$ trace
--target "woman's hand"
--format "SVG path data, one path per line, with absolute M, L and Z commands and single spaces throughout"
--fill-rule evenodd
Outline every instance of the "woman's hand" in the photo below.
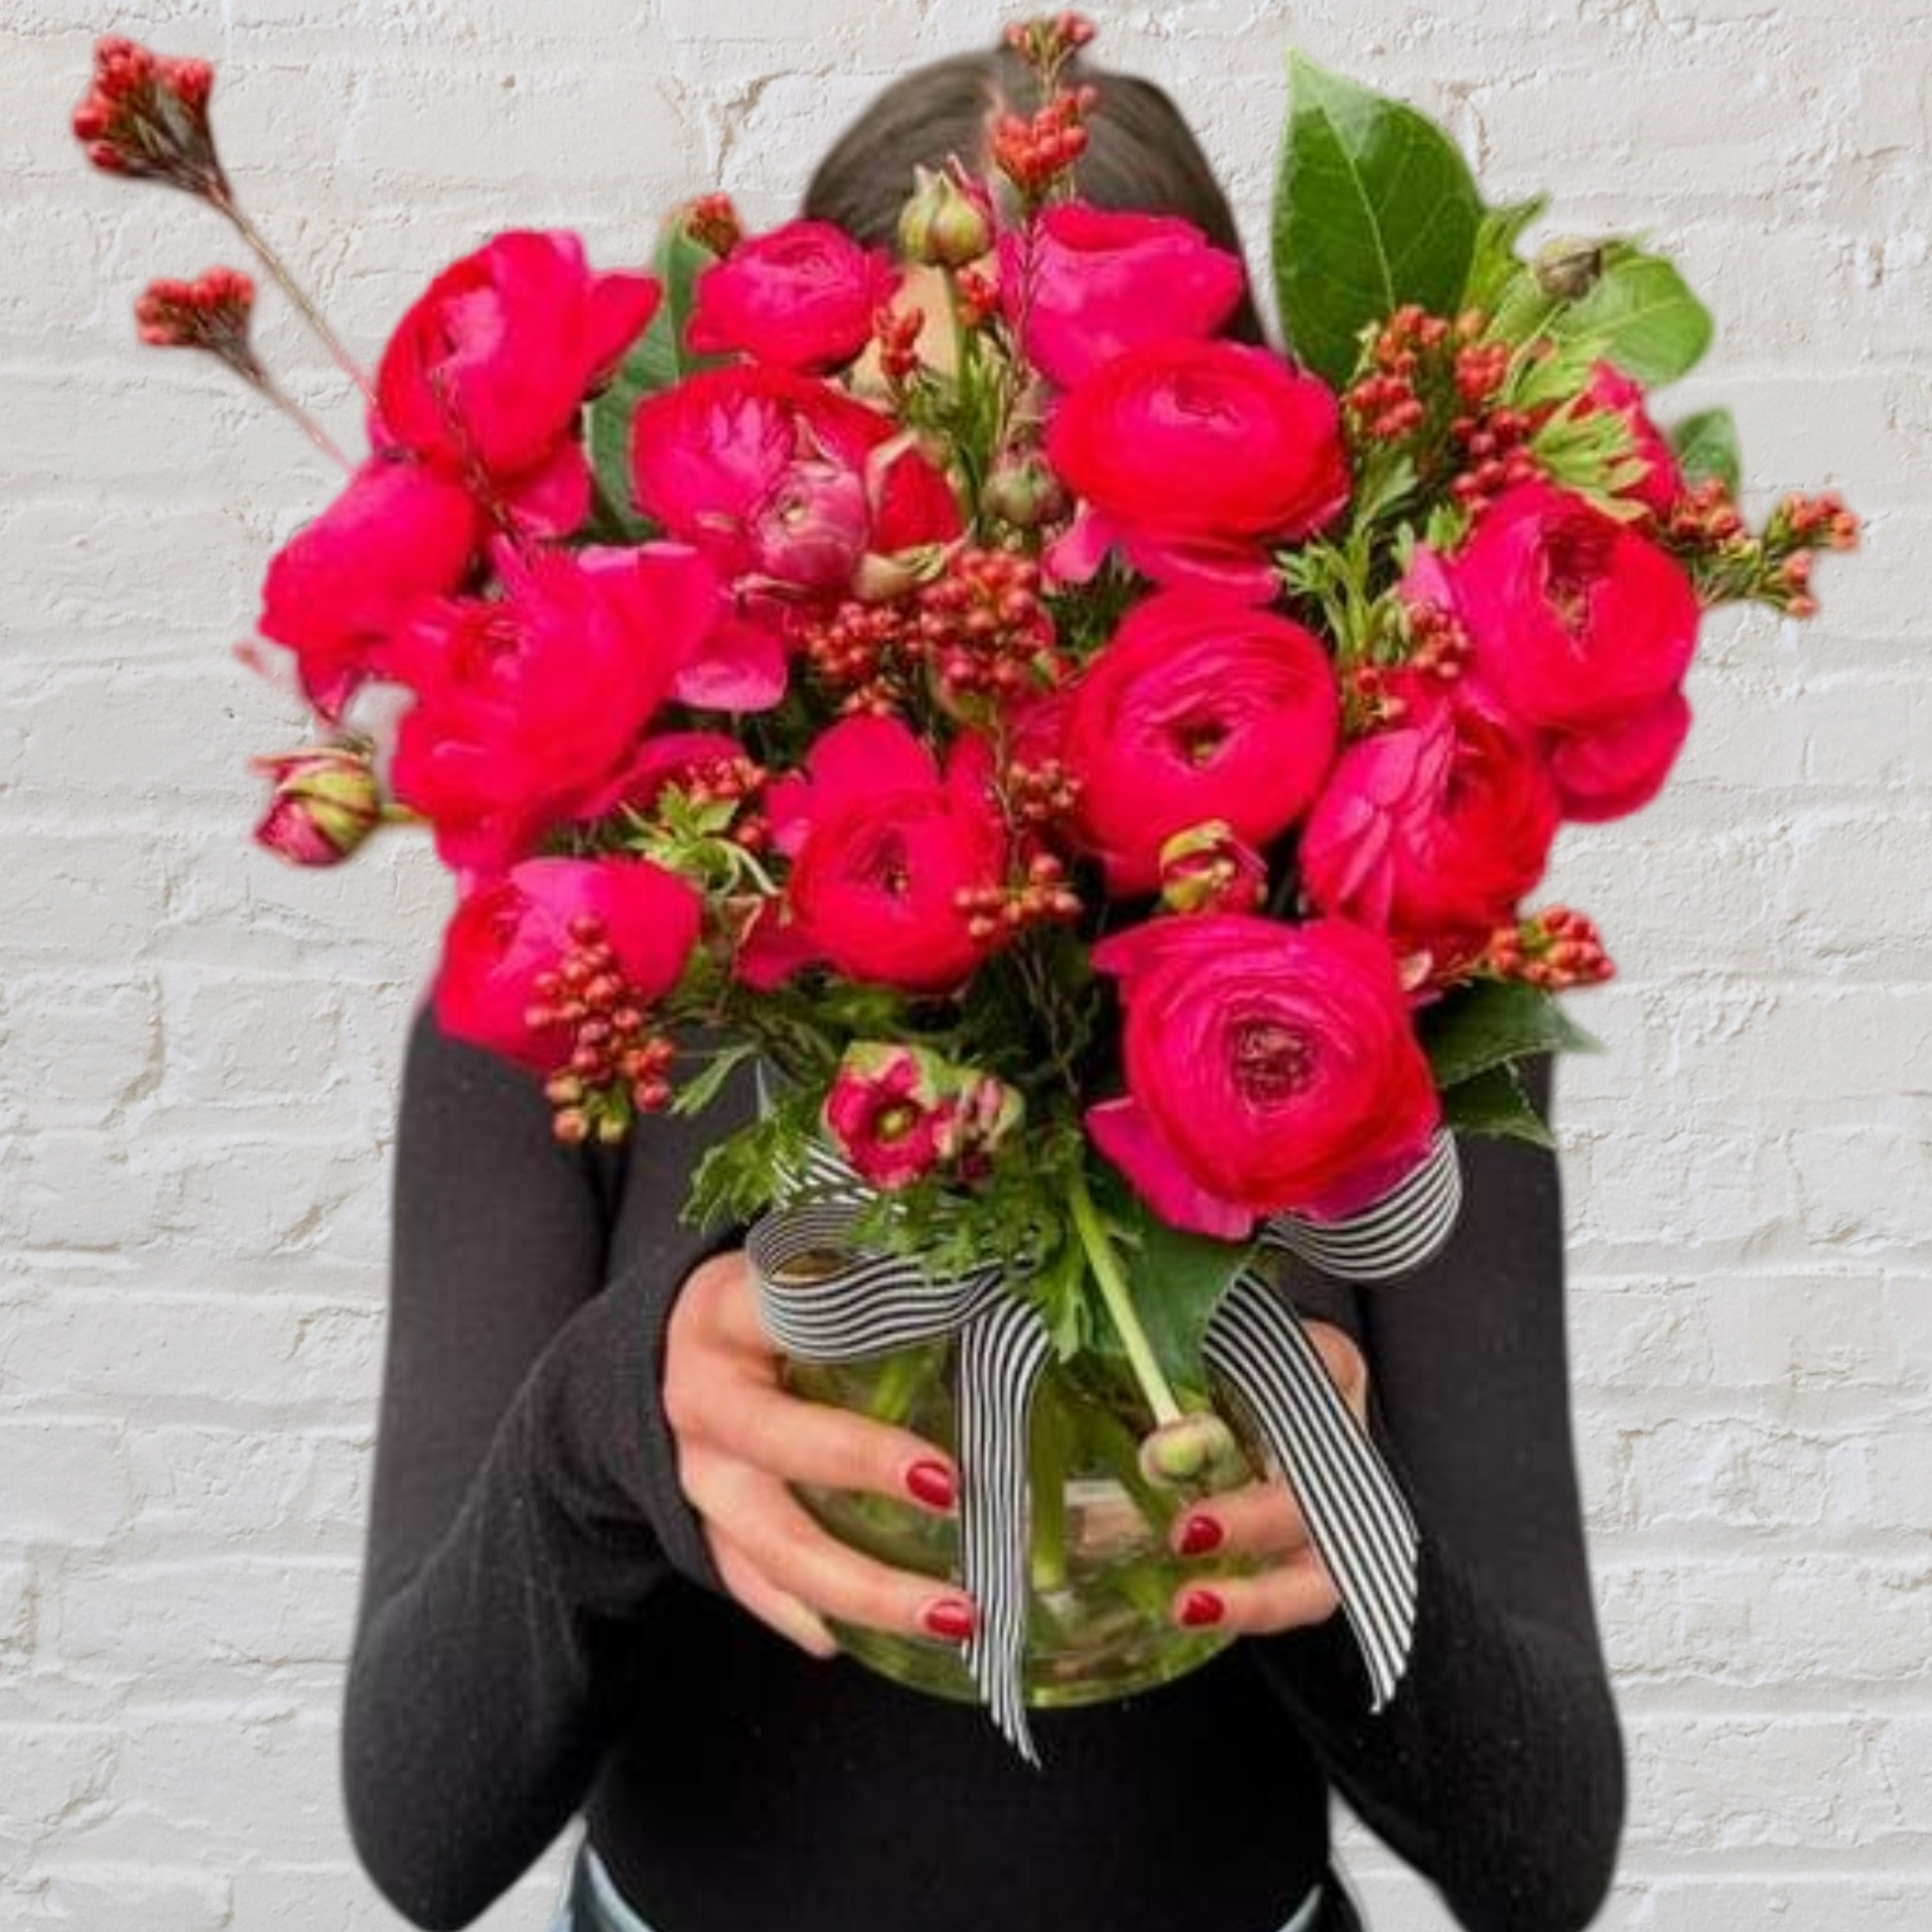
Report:
M 956 1587 L 876 1562 L 827 1534 L 788 1490 L 789 1483 L 868 1491 L 948 1515 L 958 1492 L 957 1470 L 949 1455 L 910 1432 L 794 1396 L 779 1384 L 780 1357 L 759 1317 L 749 1262 L 741 1249 L 714 1256 L 691 1272 L 680 1292 L 667 1329 L 664 1392 L 666 1416 L 677 1444 L 679 1484 L 701 1520 L 713 1560 L 733 1598 L 773 1629 L 816 1656 L 830 1657 L 839 1647 L 821 1617 L 956 1643 L 971 1634 L 973 1605 Z
M 1283 1477 L 1222 1492 L 1182 1512 L 1173 1528 L 1173 1547 L 1181 1557 L 1242 1555 L 1271 1561 L 1255 1575 L 1183 1587 L 1174 1597 L 1171 1614 L 1182 1625 L 1264 1634 L 1322 1622 L 1337 1611 L 1341 1603 L 1328 1571 L 1313 1546 L 1293 1490 Z M 1309 1319 L 1303 1324 L 1348 1406 L 1366 1428 L 1369 1374 L 1362 1354 L 1345 1330 L 1327 1321 Z

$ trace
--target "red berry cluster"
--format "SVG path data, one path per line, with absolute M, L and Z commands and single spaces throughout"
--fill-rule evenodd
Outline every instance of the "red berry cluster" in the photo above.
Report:
M 1489 318 L 1473 308 L 1450 320 L 1407 303 L 1394 312 L 1368 347 L 1369 368 L 1343 393 L 1343 405 L 1355 439 L 1393 444 L 1444 441 L 1449 469 L 1448 487 L 1459 504 L 1474 513 L 1505 487 L 1538 474 L 1527 443 L 1555 407 L 1554 403 L 1519 411 L 1498 401 L 1513 353 L 1507 343 L 1483 339 Z
M 1078 799 L 1079 781 L 1058 759 L 1048 757 L 1030 760 L 1015 759 L 1007 765 L 1003 787 L 1008 815 L 1015 825 L 1035 831 L 1069 817 Z
M 906 698 L 907 630 L 909 609 L 905 601 L 870 603 L 848 598 L 824 614 L 805 614 L 798 621 L 799 646 L 814 676 L 826 689 L 839 694 L 842 713 L 897 714 Z
M 1086 150 L 1090 137 L 1085 122 L 1097 102 L 1099 90 L 1090 83 L 1058 93 L 1031 117 L 1004 109 L 994 120 L 991 147 L 995 165 L 1029 203 L 1039 202 Z
M 1776 545 L 1788 538 L 1807 545 L 1823 544 L 1828 550 L 1851 551 L 1859 545 L 1860 520 L 1837 492 L 1829 491 L 1813 496 L 1791 491 L 1780 501 L 1767 526 L 1766 541 Z
M 999 547 L 968 545 L 955 552 L 944 575 L 914 592 L 916 613 L 910 640 L 929 665 L 941 693 L 949 700 L 980 698 L 1007 702 L 1057 683 L 1064 671 L 1053 621 L 1040 599 L 1040 568 L 1035 560 Z
M 1794 491 L 1782 498 L 1759 535 L 1752 534 L 1723 479 L 1704 478 L 1681 492 L 1661 525 L 1665 541 L 1687 559 L 1706 604 L 1739 598 L 1758 599 L 1795 618 L 1815 617 L 1819 607 L 1810 587 L 1817 543 L 1836 551 L 1857 548 L 1861 522 L 1835 491 L 1810 497 Z
M 960 325 L 969 331 L 983 328 L 1001 312 L 1000 286 L 995 278 L 977 269 L 967 268 L 958 271 L 954 278 L 955 305 Z
M 1006 45 L 1019 52 L 1030 65 L 1039 69 L 1054 69 L 1074 52 L 1092 42 L 1097 31 L 1092 20 L 1072 11 L 1062 11 L 1058 14 L 1008 24 L 1002 37 Z
M 205 196 L 226 188 L 207 114 L 214 71 L 207 61 L 165 58 L 122 36 L 105 36 L 96 41 L 90 88 L 72 114 L 71 127 L 93 165 L 105 171 L 140 178 L 153 178 Z
M 967 916 L 968 934 L 980 944 L 1010 937 L 1035 924 L 1077 919 L 1083 909 L 1081 901 L 1068 883 L 1062 862 L 1051 853 L 1036 850 L 1028 862 L 1023 879 L 1003 885 L 961 888 L 954 901 Z
M 693 240 L 720 258 L 728 256 L 743 237 L 743 224 L 731 196 L 724 192 L 714 192 L 695 199 L 690 205 L 685 217 L 685 230 Z
M 1482 963 L 1498 977 L 1517 980 L 1552 991 L 1612 978 L 1615 968 L 1602 947 L 1597 927 L 1587 916 L 1572 908 L 1558 905 L 1544 908 L 1519 922 L 1499 926 L 1487 945 Z
M 579 1145 L 593 1137 L 610 1145 L 622 1140 L 634 1112 L 660 1112 L 672 1098 L 668 1077 L 674 1050 L 671 1041 L 654 1031 L 648 1011 L 624 979 L 601 918 L 583 913 L 570 922 L 570 941 L 556 968 L 537 977 L 536 996 L 525 1022 L 535 1034 L 561 1033 L 569 1041 L 568 1055 L 545 1089 L 556 1111 L 552 1131 L 564 1144 Z
M 924 325 L 924 315 L 916 308 L 900 311 L 882 304 L 873 314 L 872 333 L 879 346 L 881 372 L 889 387 L 896 392 L 910 378 L 920 363 L 916 345 Z
M 259 380 L 264 373 L 248 340 L 256 286 L 244 272 L 217 265 L 191 282 L 163 278 L 151 283 L 134 305 L 139 340 L 150 345 L 195 347 L 207 350 L 249 380 Z

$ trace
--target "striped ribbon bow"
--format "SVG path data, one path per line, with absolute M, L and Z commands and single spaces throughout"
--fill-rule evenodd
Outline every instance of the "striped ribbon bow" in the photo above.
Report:
M 777 1345 L 798 1359 L 821 1362 L 860 1358 L 949 1336 L 956 1338 L 954 1395 L 960 1471 L 961 1584 L 979 1610 L 964 1660 L 1002 1733 L 1031 1765 L 1039 1766 L 1024 1696 L 1031 1507 L 1027 1450 L 1033 1396 L 1054 1343 L 1034 1306 L 1010 1291 L 998 1266 L 937 1278 L 904 1257 L 859 1249 L 850 1232 L 870 1191 L 853 1170 L 824 1147 L 816 1147 L 799 1174 L 785 1174 L 780 1201 L 749 1230 L 747 1248 L 764 1322 Z M 1411 1510 L 1382 1457 L 1338 1391 L 1284 1289 L 1252 1262 L 1235 1275 L 1206 1325 L 1202 1356 L 1241 1398 L 1274 1463 L 1290 1483 L 1367 1666 L 1376 1712 L 1391 1698 L 1407 1664 L 1416 1607 L 1418 1534 Z M 1446 1244 L 1460 1207 L 1460 1173 L 1451 1130 L 1443 1127 L 1421 1166 L 1388 1195 L 1345 1221 L 1319 1224 L 1279 1216 L 1263 1225 L 1260 1242 L 1354 1281 L 1386 1280 L 1423 1264 Z

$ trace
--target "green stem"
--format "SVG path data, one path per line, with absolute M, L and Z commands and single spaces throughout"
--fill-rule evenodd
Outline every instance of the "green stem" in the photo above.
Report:
M 1032 1516 L 1031 1553 L 1032 1584 L 1036 1592 L 1063 1589 L 1068 1583 L 1065 1487 L 1070 1456 L 1067 1422 L 1051 1395 L 1043 1391 L 1037 1399 L 1033 1422 L 1032 1457 L 1029 1472 Z
M 1084 1172 L 1076 1168 L 1069 1182 L 1069 1201 L 1073 1222 L 1093 1277 L 1112 1317 L 1136 1379 L 1159 1426 L 1181 1420 L 1183 1412 L 1165 1374 L 1133 1305 L 1132 1296 L 1117 1255 L 1087 1185 Z

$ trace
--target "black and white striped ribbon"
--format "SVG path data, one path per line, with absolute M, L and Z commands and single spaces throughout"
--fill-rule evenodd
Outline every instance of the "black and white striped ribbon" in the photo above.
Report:
M 992 1265 L 956 1277 L 931 1276 L 909 1259 L 858 1248 L 851 1229 L 871 1191 L 853 1170 L 821 1143 L 798 1172 L 781 1174 L 780 1203 L 752 1228 L 746 1244 L 766 1327 L 780 1348 L 805 1361 L 853 1359 L 956 1335 L 955 1392 L 960 1472 L 961 1584 L 979 1611 L 964 1657 L 1000 1730 L 1031 1764 L 1040 1763 L 1026 1715 L 1024 1673 L 1030 1582 L 1029 1433 L 1033 1398 L 1053 1342 L 1038 1314 Z M 1284 1288 L 1252 1265 L 1236 1275 L 1205 1327 L 1203 1357 L 1240 1399 L 1276 1467 L 1292 1487 L 1366 1664 L 1376 1712 L 1393 1696 L 1407 1663 L 1416 1609 L 1418 1531 L 1409 1505 L 1379 1452 L 1335 1386 Z M 1422 1168 L 1356 1218 L 1320 1225 L 1279 1218 L 1264 1230 L 1262 1240 L 1348 1279 L 1377 1280 L 1418 1267 L 1447 1242 L 1461 1195 L 1453 1134 L 1443 1129 Z
M 1384 1283 L 1417 1270 L 1446 1246 L 1460 1212 L 1462 1196 L 1461 1171 L 1452 1128 L 1439 1125 L 1425 1159 L 1390 1191 L 1371 1204 L 1337 1221 L 1319 1222 L 1290 1215 L 1271 1216 L 1258 1230 L 1263 1245 L 1288 1252 L 1327 1274 L 1351 1282 Z

